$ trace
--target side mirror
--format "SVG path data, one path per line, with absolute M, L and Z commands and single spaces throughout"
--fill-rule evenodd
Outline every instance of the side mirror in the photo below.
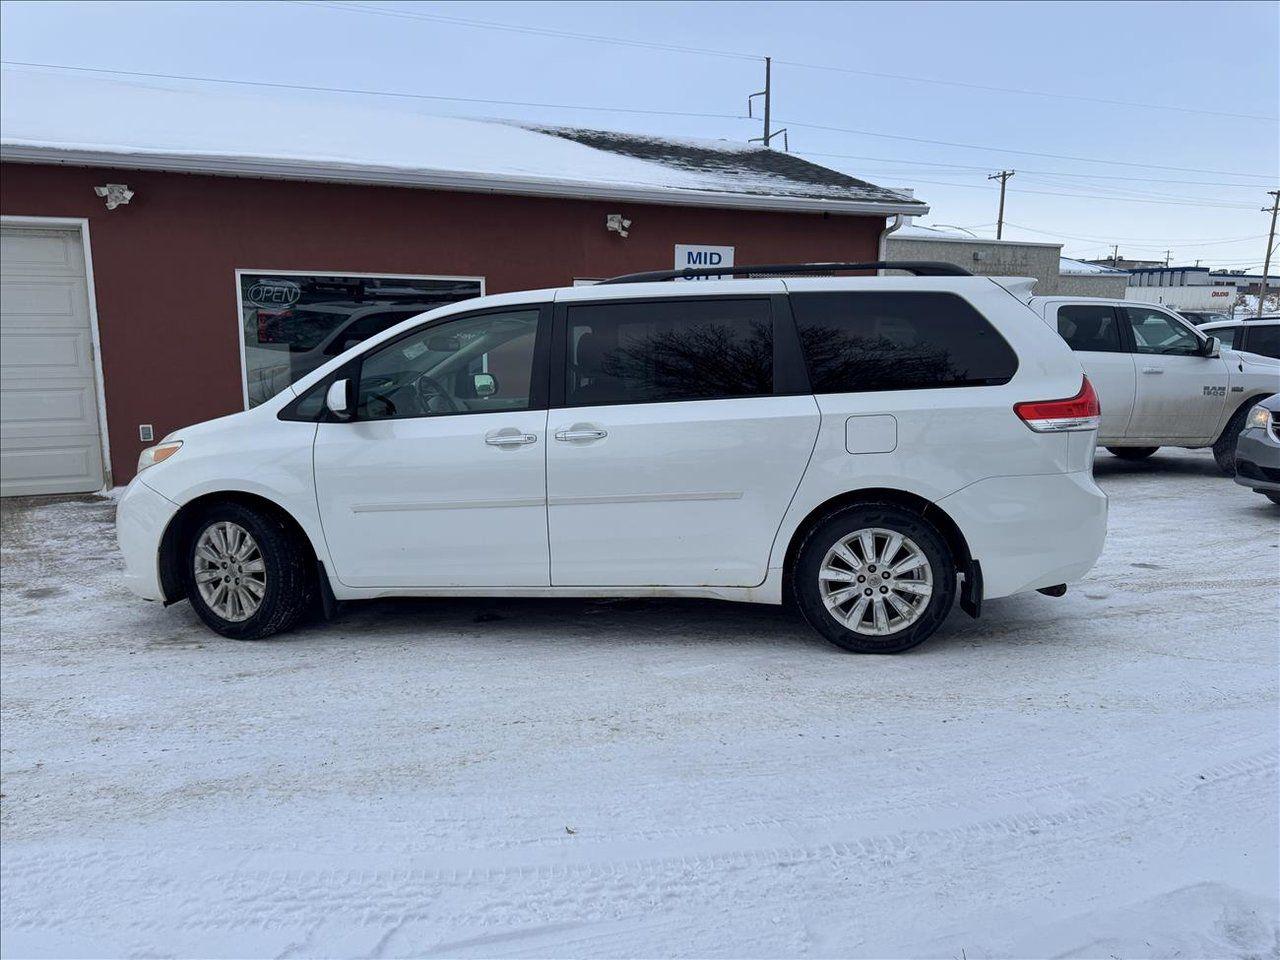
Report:
M 328 411 L 340 419 L 345 420 L 350 419 L 351 415 L 349 395 L 351 382 L 349 379 L 340 379 L 333 382 L 328 389 L 325 399 L 325 405 Z
M 1208 358 L 1218 358 L 1220 355 L 1220 342 L 1217 337 L 1208 335 L 1202 349 L 1202 355 Z
M 348 338 L 342 345 L 342 352 L 345 352 L 358 345 L 363 341 L 358 338 Z
M 496 379 L 492 374 L 486 373 L 473 374 L 473 383 L 474 395 L 478 398 L 484 398 L 493 396 L 497 393 L 498 387 Z

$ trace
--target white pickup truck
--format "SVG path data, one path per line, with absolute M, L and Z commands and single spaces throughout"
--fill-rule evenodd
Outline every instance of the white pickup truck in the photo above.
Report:
M 1136 460 L 1151 456 L 1161 445 L 1194 448 L 1212 447 L 1218 466 L 1233 475 L 1236 440 L 1251 406 L 1261 398 L 1280 392 L 1280 360 L 1228 349 L 1164 307 L 1134 301 L 1046 296 L 1028 298 L 1029 306 L 1060 333 L 1075 352 L 1101 401 L 1101 420 L 1098 443 L 1120 458 Z

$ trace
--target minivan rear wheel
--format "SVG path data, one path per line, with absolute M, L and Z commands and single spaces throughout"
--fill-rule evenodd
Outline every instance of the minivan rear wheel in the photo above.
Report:
M 188 599 L 200 618 L 213 630 L 232 639 L 255 640 L 292 628 L 311 605 L 314 578 L 307 562 L 307 553 L 296 532 L 277 516 L 235 502 L 211 505 L 191 528 L 185 566 Z
M 919 515 L 893 504 L 867 503 L 841 508 L 816 524 L 801 543 L 792 577 L 792 589 L 797 605 L 812 626 L 839 647 L 858 653 L 898 653 L 924 642 L 937 630 L 955 601 L 957 572 L 951 549 L 937 528 Z

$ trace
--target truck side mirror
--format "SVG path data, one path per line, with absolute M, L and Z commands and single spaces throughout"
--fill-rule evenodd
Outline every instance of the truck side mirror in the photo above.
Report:
M 1220 342 L 1217 337 L 1211 335 L 1207 337 L 1202 349 L 1202 355 L 1208 358 L 1216 358 L 1220 356 Z

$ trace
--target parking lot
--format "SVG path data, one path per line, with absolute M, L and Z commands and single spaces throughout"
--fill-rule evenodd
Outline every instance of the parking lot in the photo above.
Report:
M 931 643 L 900 657 L 859 657 L 838 652 L 784 610 L 705 601 L 389 601 L 351 607 L 337 620 L 262 643 L 236 643 L 206 631 L 186 604 L 167 609 L 135 600 L 121 588 L 109 498 L 5 504 L 2 536 L 3 950 L 5 955 L 885 956 L 1274 956 L 1280 949 L 1277 746 L 1280 508 L 1220 476 L 1207 452 L 1163 451 L 1150 461 L 1129 464 L 1100 453 L 1096 472 L 1112 503 L 1108 546 L 1089 579 L 1058 600 L 1035 594 L 988 603 L 980 622 L 956 612 Z

